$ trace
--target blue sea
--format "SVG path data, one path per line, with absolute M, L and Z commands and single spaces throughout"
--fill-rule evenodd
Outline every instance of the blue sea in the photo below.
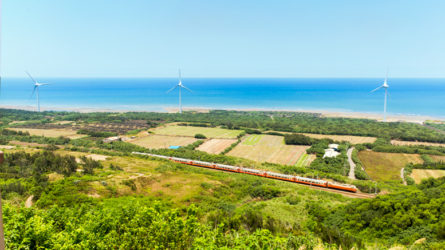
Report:
M 194 92 L 182 91 L 183 107 L 200 107 L 218 109 L 256 109 L 279 110 L 323 110 L 327 111 L 381 113 L 383 109 L 384 89 L 370 94 L 370 91 L 383 84 L 383 79 L 325 78 L 318 79 L 312 78 L 303 79 L 269 78 L 185 78 L 182 83 Z M 165 111 L 165 107 L 178 107 L 178 90 L 165 93 L 179 81 L 174 78 L 153 78 L 147 79 L 133 78 L 38 78 L 39 82 L 51 83 L 40 88 L 40 98 L 42 110 L 52 108 L 71 110 L 81 108 L 146 111 Z M 407 79 L 397 78 L 389 80 L 388 114 L 421 115 L 440 117 L 445 117 L 445 79 Z M 33 83 L 27 78 L 7 78 L 3 80 L 0 98 L 0 106 L 36 106 L 35 96 L 31 98 Z

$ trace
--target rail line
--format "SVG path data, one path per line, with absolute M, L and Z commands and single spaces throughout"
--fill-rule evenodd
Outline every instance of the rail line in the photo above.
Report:
M 165 159 L 179 163 L 184 164 L 201 167 L 232 172 L 253 175 L 257 176 L 302 184 L 306 185 L 315 189 L 333 192 L 342 194 L 349 197 L 360 198 L 371 198 L 375 197 L 374 195 L 359 193 L 357 188 L 353 185 L 346 184 L 327 181 L 298 176 L 291 175 L 287 175 L 273 172 L 241 167 L 234 166 L 223 164 L 206 162 L 202 161 L 188 159 L 182 158 L 159 155 L 146 153 L 136 152 L 132 152 L 132 154 L 148 156 L 158 158 Z

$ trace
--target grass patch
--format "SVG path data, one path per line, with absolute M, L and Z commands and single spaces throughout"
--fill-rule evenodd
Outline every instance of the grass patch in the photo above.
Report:
M 423 179 L 434 178 L 439 178 L 445 176 L 445 170 L 441 170 L 423 169 L 413 169 L 411 174 L 410 177 L 413 178 L 416 184 L 420 184 Z
M 405 167 L 409 163 L 421 163 L 423 162 L 420 156 L 416 154 L 387 153 L 368 151 L 360 151 L 358 155 L 360 160 L 363 164 L 366 172 L 373 180 L 385 181 L 394 180 L 401 180 L 401 169 Z
M 245 145 L 256 145 L 261 139 L 264 135 L 254 134 L 249 136 L 244 140 L 242 144 Z
M 237 145 L 234 149 L 230 151 L 227 155 L 232 156 L 239 157 L 259 162 L 266 162 L 287 165 L 294 165 L 298 160 L 302 154 L 304 154 L 309 147 L 308 146 L 286 145 L 284 143 L 284 139 L 282 136 L 264 135 L 251 135 L 245 139 L 242 143 Z

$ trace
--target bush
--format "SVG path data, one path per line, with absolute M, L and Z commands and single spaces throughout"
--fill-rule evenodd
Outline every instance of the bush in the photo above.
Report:
M 206 139 L 208 138 L 204 135 L 199 133 L 197 135 L 196 133 L 194 137 L 197 139 Z
M 301 134 L 285 134 L 284 137 L 285 143 L 288 145 L 311 145 L 317 142 L 319 140 L 317 140 Z
M 247 128 L 245 129 L 245 133 L 250 134 L 262 134 L 262 132 L 260 130 Z

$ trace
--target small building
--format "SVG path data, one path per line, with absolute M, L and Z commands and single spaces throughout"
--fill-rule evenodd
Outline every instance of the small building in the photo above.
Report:
M 169 146 L 169 149 L 178 149 L 182 146 Z
M 329 144 L 328 147 L 329 149 L 333 149 L 337 151 L 338 151 L 339 145 L 340 144 Z
M 325 153 L 323 157 L 324 158 L 328 157 L 329 158 L 334 158 L 338 156 L 339 154 L 340 156 L 340 153 L 334 149 L 332 148 L 327 148 L 329 149 L 325 149 Z
M 112 136 L 114 137 L 110 137 L 103 139 L 104 144 L 105 143 L 108 143 L 116 141 L 120 141 L 122 139 L 118 136 Z

